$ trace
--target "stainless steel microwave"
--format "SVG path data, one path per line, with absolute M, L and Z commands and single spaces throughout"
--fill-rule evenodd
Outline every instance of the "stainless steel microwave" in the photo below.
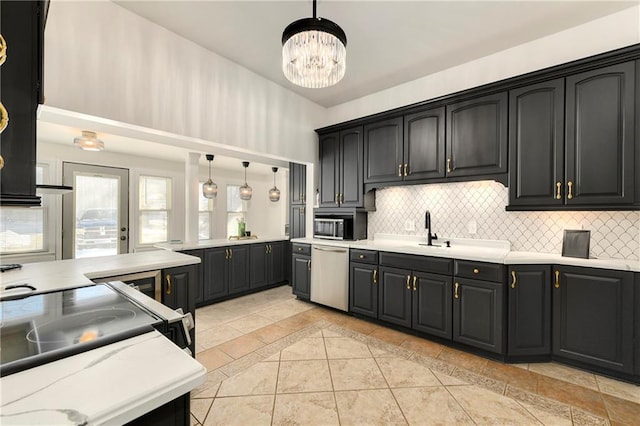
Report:
M 314 230 L 313 234 L 314 238 L 319 238 L 337 240 L 354 240 L 353 227 L 353 218 L 330 218 L 314 217 Z

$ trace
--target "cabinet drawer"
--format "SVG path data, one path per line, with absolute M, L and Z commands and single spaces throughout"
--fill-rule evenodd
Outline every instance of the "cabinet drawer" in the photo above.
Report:
M 380 265 L 425 272 L 447 275 L 451 275 L 453 270 L 453 262 L 451 259 L 416 255 L 412 255 L 384 252 L 380 252 L 379 255 L 380 261 Z
M 505 273 L 505 265 L 480 262 L 456 260 L 455 263 L 455 276 L 476 279 L 485 281 L 502 282 L 504 281 Z
M 311 254 L 311 245 L 307 244 L 297 243 L 293 243 L 292 246 L 292 254 L 312 255 Z
M 370 250 L 350 249 L 350 261 L 354 262 L 358 262 L 376 264 L 378 263 L 378 252 Z

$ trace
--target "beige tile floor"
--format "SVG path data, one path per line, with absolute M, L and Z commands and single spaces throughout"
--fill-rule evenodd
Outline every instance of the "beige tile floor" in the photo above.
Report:
M 198 309 L 196 313 L 197 358 L 209 371 L 206 383 L 192 392 L 192 424 L 197 425 L 272 425 L 307 424 L 311 425 L 438 424 L 515 424 L 520 425 L 621 424 L 640 424 L 640 387 L 554 363 L 507 365 L 491 361 L 295 299 L 287 285 L 273 289 Z

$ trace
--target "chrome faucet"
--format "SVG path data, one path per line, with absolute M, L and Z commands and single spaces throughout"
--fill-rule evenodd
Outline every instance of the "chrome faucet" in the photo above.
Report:
M 429 211 L 427 210 L 425 214 L 425 227 L 427 231 L 427 246 L 432 246 L 432 241 L 438 239 L 437 235 L 435 232 L 432 236 L 431 231 L 431 216 Z

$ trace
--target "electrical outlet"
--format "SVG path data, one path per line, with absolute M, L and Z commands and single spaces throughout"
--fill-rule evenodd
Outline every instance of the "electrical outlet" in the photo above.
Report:
M 406 220 L 404 226 L 404 230 L 407 231 L 415 231 L 415 221 L 413 220 Z
M 470 220 L 472 221 L 468 222 L 467 228 L 469 234 L 474 235 L 477 233 L 477 224 L 475 220 Z

